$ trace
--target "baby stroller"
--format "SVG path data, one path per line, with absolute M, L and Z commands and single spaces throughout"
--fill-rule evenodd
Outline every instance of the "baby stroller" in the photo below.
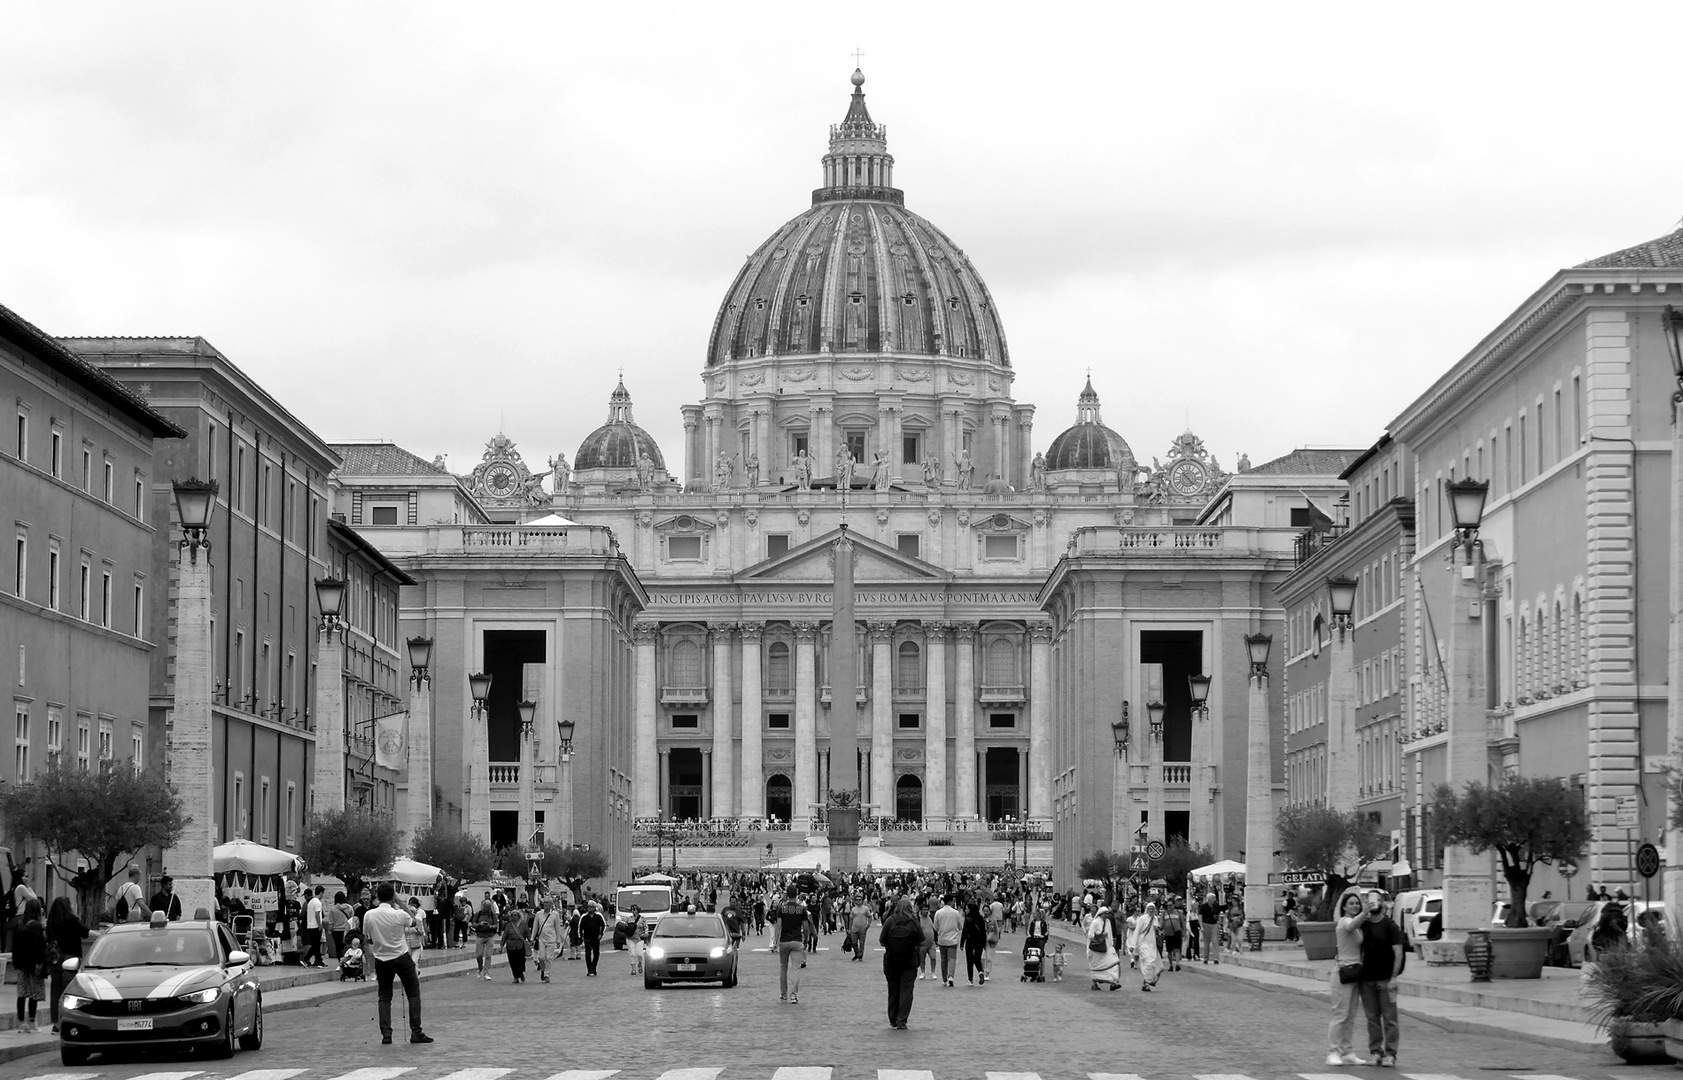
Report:
M 362 949 L 356 949 L 340 959 L 339 974 L 340 981 L 367 981 L 367 975 L 364 960 L 364 955 Z
M 1026 940 L 1023 950 L 1023 970 L 1020 982 L 1044 982 L 1044 949 L 1046 938 L 1033 937 Z

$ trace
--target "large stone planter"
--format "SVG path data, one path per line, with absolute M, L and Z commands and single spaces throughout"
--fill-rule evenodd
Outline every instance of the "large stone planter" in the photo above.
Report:
M 1335 928 L 1336 923 L 1330 922 L 1302 922 L 1297 925 L 1306 960 L 1326 960 L 1335 958 L 1337 954 Z
M 1661 1024 L 1662 1037 L 1666 1053 L 1674 1063 L 1683 1063 L 1683 1021 L 1677 1020 L 1670 1020 Z
M 1663 1024 L 1638 1023 L 1624 1018 L 1615 1017 L 1609 1024 L 1610 1048 L 1622 1059 L 1632 1065 L 1662 1063 L 1668 1059 Z
M 1492 979 L 1540 979 L 1554 936 L 1552 927 L 1529 927 L 1521 928 L 1493 927 L 1489 932 L 1492 953 L 1490 973 Z

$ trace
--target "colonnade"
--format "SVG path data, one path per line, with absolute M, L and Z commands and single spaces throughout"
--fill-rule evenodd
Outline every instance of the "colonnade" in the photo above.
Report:
M 875 815 L 892 817 L 898 772 L 917 772 L 922 784 L 925 828 L 940 829 L 980 817 L 977 723 L 982 689 L 976 679 L 977 622 L 919 622 L 924 684 L 916 702 L 923 730 L 896 738 L 899 711 L 911 711 L 913 698 L 897 701 L 895 621 L 868 622 L 871 674 L 858 732 L 867 767 L 862 774 Z M 763 658 L 766 622 L 707 622 L 712 647 L 711 734 L 693 743 L 705 756 L 704 780 L 714 818 L 764 819 L 768 758 Z M 823 795 L 820 766 L 828 745 L 819 739 L 818 620 L 788 620 L 793 649 L 792 731 L 771 729 L 772 741 L 792 747 L 768 768 L 793 772 L 792 818 L 803 822 Z M 1050 626 L 1030 624 L 1024 702 L 1009 706 L 1017 718 L 1009 743 L 1019 749 L 1027 729 L 1026 788 L 1020 791 L 1022 819 L 1049 822 L 1051 814 Z M 633 799 L 635 817 L 657 817 L 662 804 L 661 787 L 667 778 L 661 759 L 661 738 L 660 628 L 651 622 L 635 628 L 636 656 Z M 858 707 L 851 679 L 831 673 L 831 708 Z M 920 761 L 896 765 L 897 751 L 915 743 L 921 746 Z M 947 668 L 949 647 L 954 651 L 950 695 Z M 788 706 L 780 702 L 769 710 L 782 713 Z

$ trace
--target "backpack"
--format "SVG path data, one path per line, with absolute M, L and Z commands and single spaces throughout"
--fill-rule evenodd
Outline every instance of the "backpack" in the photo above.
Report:
M 884 947 L 888 955 L 900 958 L 910 955 L 915 948 L 917 937 L 920 931 L 918 924 L 909 919 L 898 919 L 890 922 L 883 930 Z
M 114 913 L 116 922 L 120 924 L 127 922 L 129 909 L 129 903 L 126 895 L 120 895 L 117 900 Z

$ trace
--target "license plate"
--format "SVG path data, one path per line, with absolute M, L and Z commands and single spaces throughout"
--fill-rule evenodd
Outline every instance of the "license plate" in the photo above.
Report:
M 698 965 L 694 964 L 687 964 L 681 963 L 676 965 L 676 970 L 680 972 L 694 972 L 698 969 Z
M 148 1031 L 153 1029 L 153 1021 L 150 1017 L 140 1019 L 119 1019 L 117 1026 L 118 1031 Z

